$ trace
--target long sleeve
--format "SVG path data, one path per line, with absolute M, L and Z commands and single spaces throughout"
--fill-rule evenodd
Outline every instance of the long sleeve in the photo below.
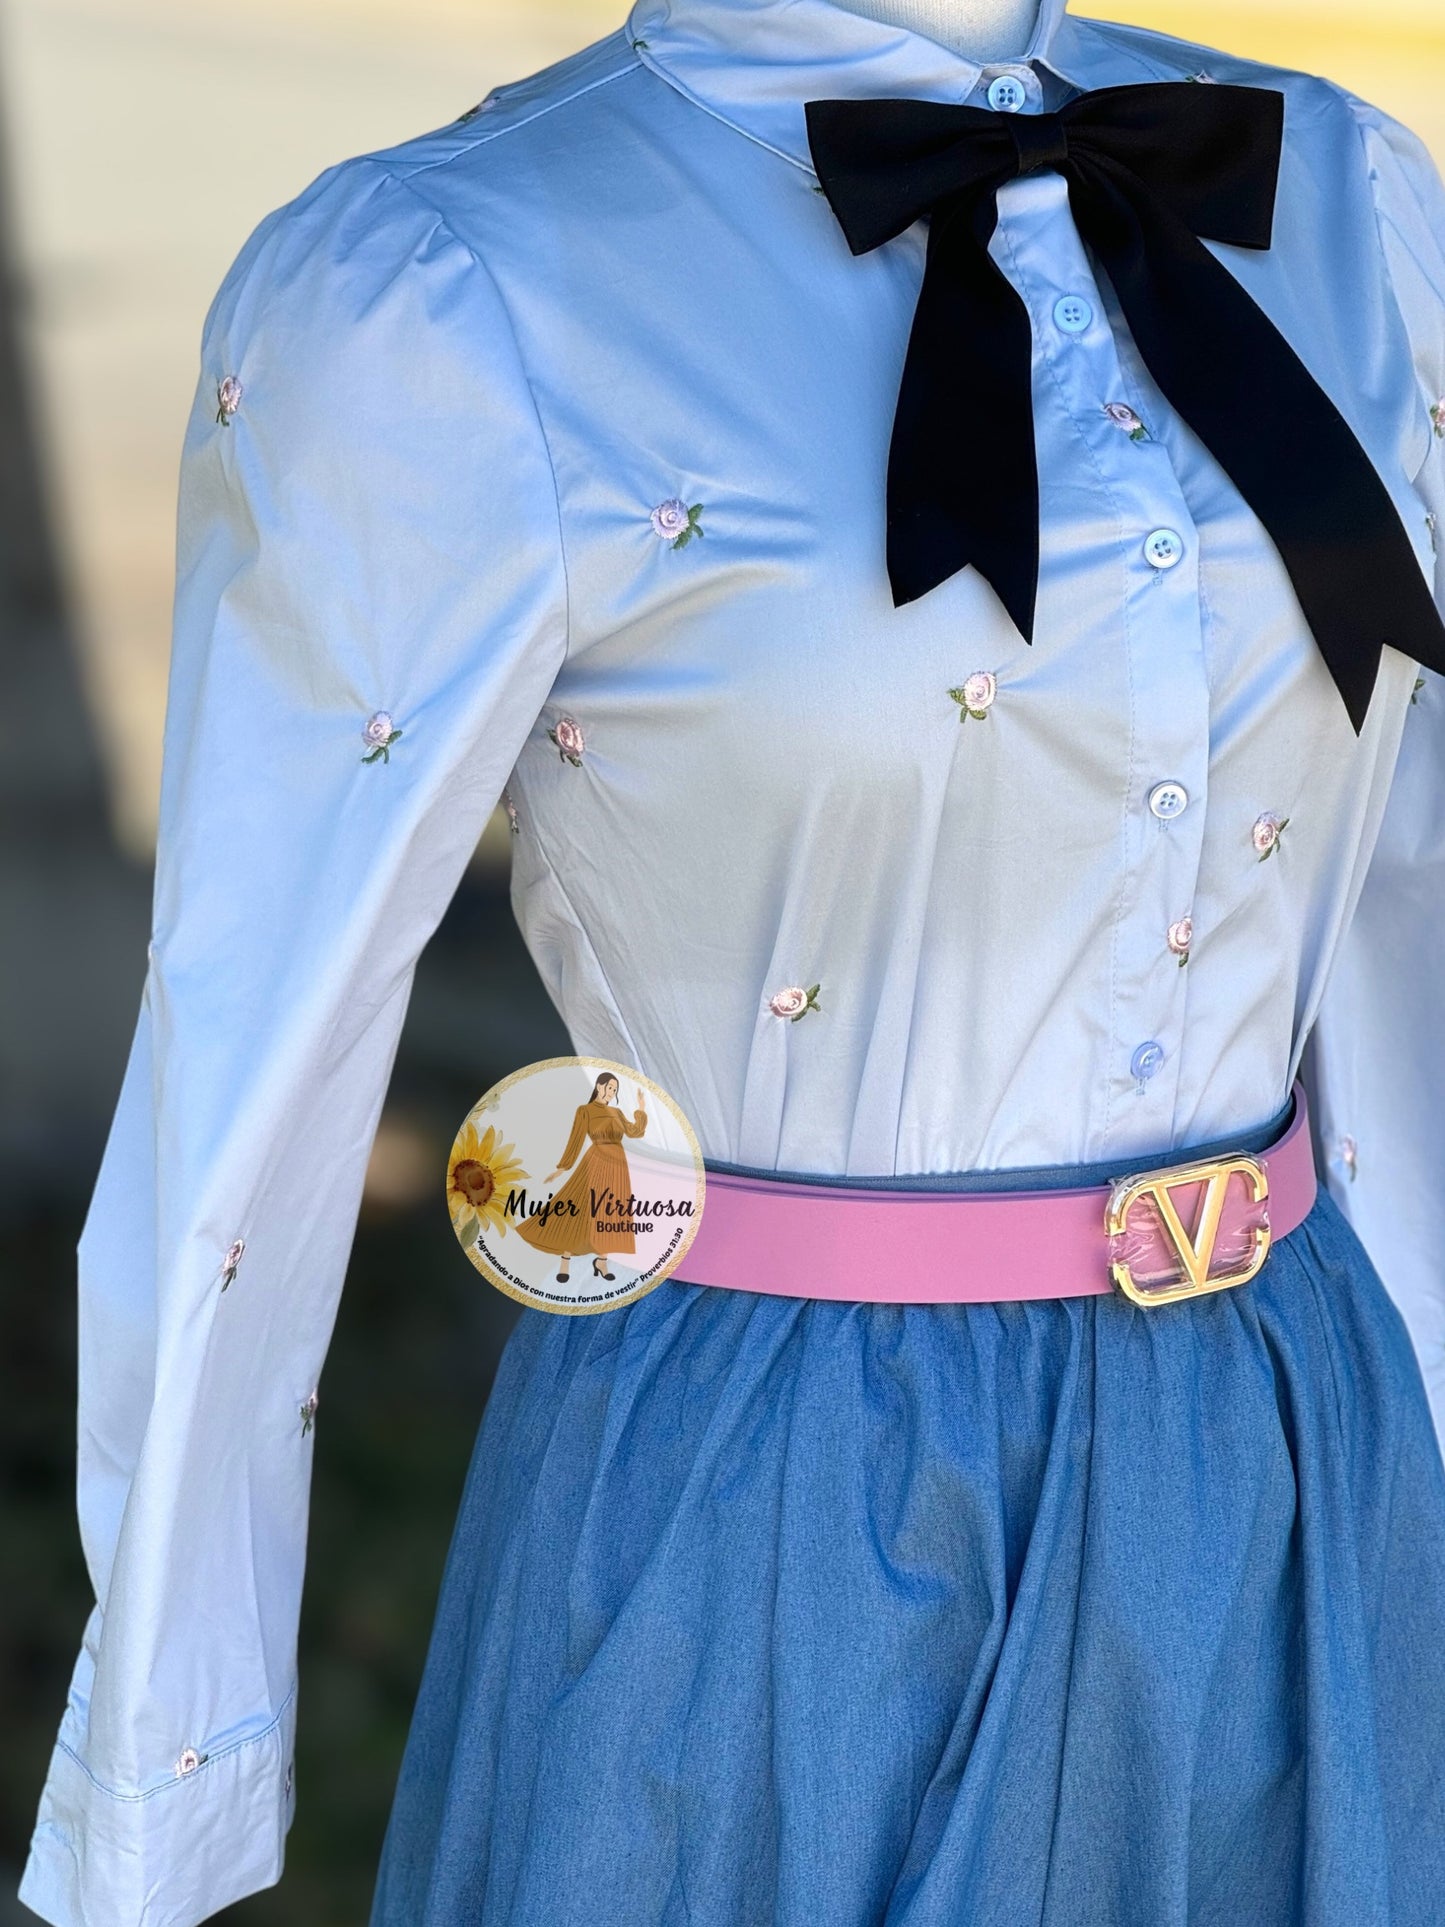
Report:
M 1405 722 L 1398 764 L 1360 899 L 1335 961 L 1310 1044 L 1308 1071 L 1323 1166 L 1331 1192 L 1355 1227 L 1411 1331 L 1442 1441 L 1445 1437 L 1445 956 L 1445 681 L 1422 670 Z M 1445 610 L 1445 352 L 1445 188 L 1423 144 L 1397 123 L 1361 105 L 1358 111 L 1371 162 L 1382 239 L 1420 383 L 1417 489 L 1436 549 L 1434 585 L 1438 603 Z
M 558 1161 L 558 1170 L 568 1169 L 573 1165 L 580 1153 L 586 1140 L 588 1107 L 584 1104 L 577 1107 L 568 1140 Z
M 567 652 L 566 598 L 554 477 L 515 339 L 490 273 L 410 183 L 368 158 L 332 170 L 251 236 L 213 302 L 182 459 L 177 577 L 149 967 L 123 1087 L 79 1245 L 80 1367 L 78 1514 L 95 1600 L 44 1793 L 21 1898 L 56 1927 L 186 1927 L 278 1878 L 291 1810 L 295 1656 L 318 1382 L 353 1237 L 363 1180 L 419 953 L 440 919 Z
M 636 1138 L 644 1136 L 647 1125 L 647 1117 L 645 1109 L 639 1104 L 630 1120 L 620 1112 L 623 1130 L 626 1136 Z

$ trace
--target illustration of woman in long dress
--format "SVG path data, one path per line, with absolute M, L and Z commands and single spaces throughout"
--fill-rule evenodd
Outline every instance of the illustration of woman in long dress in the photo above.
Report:
M 638 1088 L 636 1108 L 630 1121 L 616 1105 L 620 1087 L 614 1073 L 599 1074 L 589 1099 L 577 1107 L 569 1137 L 555 1169 L 544 1182 L 550 1185 L 577 1159 L 585 1140 L 587 1148 L 571 1177 L 552 1201 L 552 1210 L 527 1218 L 517 1225 L 518 1234 L 536 1249 L 560 1256 L 557 1282 L 567 1283 L 571 1256 L 592 1254 L 594 1275 L 609 1280 L 616 1276 L 606 1263 L 608 1253 L 632 1254 L 635 1250 L 634 1233 L 614 1227 L 625 1220 L 625 1206 L 633 1188 L 622 1139 L 643 1137 L 647 1124 L 643 1091 Z

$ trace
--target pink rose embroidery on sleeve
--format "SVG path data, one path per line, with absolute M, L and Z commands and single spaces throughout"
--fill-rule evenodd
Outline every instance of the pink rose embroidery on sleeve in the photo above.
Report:
M 768 1002 L 768 1008 L 771 1014 L 781 1019 L 796 1022 L 810 1010 L 822 1011 L 817 1001 L 820 985 L 816 984 L 807 989 L 797 986 L 790 986 L 773 993 Z
M 658 537 L 668 542 L 672 549 L 681 549 L 695 536 L 700 538 L 706 533 L 700 524 L 704 506 L 700 503 L 688 505 L 679 498 L 671 498 L 654 507 L 650 516 L 651 526 Z

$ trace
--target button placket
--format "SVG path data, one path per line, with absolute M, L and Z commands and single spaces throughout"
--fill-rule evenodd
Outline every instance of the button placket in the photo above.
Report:
M 1122 1087 L 1146 1109 L 1150 1125 L 1140 1135 L 1156 1139 L 1173 1113 L 1187 1039 L 1188 969 L 1194 938 L 1193 913 L 1179 908 L 1192 902 L 1198 881 L 1204 813 L 1197 797 L 1177 818 L 1160 820 L 1136 805 L 1135 818 L 1140 830 L 1139 855 L 1125 889 L 1117 940 L 1113 1030 L 1117 1072 Z
M 1148 795 L 1147 802 L 1150 812 L 1162 821 L 1170 821 L 1181 815 L 1188 806 L 1189 799 L 1188 792 L 1184 785 L 1174 780 L 1165 780 L 1154 785 Z
M 1111 395 L 1146 394 L 1123 361 L 1105 309 L 1100 318 L 1113 361 L 1091 440 L 1110 476 L 1124 515 L 1123 565 L 1127 572 L 1127 629 L 1135 729 L 1133 762 L 1138 786 L 1131 800 L 1130 851 L 1138 853 L 1132 888 L 1125 889 L 1116 954 L 1114 1038 L 1119 1082 L 1139 1104 L 1121 1115 L 1124 1130 L 1133 1115 L 1141 1141 L 1160 1142 L 1176 1109 L 1188 1037 L 1189 961 L 1194 936 L 1191 906 L 1198 898 L 1208 789 L 1209 701 L 1202 608 L 1199 597 L 1197 531 L 1167 443 L 1152 436 L 1136 441 L 1106 409 Z
M 1139 1138 L 1157 1143 L 1167 1132 L 1175 1109 L 1188 1036 L 1189 962 L 1195 934 L 1192 905 L 1198 900 L 1208 781 L 1208 689 L 1203 673 L 1197 600 L 1149 597 L 1130 624 L 1135 684 L 1135 762 L 1146 765 L 1130 803 L 1130 877 L 1124 888 L 1116 949 L 1114 1012 L 1115 1061 L 1121 1086 L 1137 1104 Z M 1161 667 L 1176 636 L 1182 662 L 1199 664 L 1200 674 L 1180 688 L 1178 660 L 1170 686 Z M 1148 762 L 1159 772 L 1150 781 Z M 1119 1119 L 1126 1130 L 1130 1111 Z
M 1185 547 L 1183 539 L 1177 531 L 1171 528 L 1161 527 L 1153 530 L 1145 539 L 1144 547 L 1145 559 L 1153 569 L 1161 573 L 1171 571 L 1184 559 Z
M 1121 872 L 1111 907 L 1113 934 L 1105 1084 L 1098 1094 L 1096 1135 L 1116 1130 L 1120 1147 L 1157 1145 L 1176 1112 L 1187 1041 L 1186 1011 L 1190 976 L 1167 946 L 1166 934 L 1198 899 L 1209 770 L 1209 693 L 1198 579 L 1198 533 L 1167 442 L 1158 435 L 1165 418 L 1150 386 L 1125 365 L 1114 330 L 1115 306 L 1099 286 L 1069 209 L 1067 185 L 1058 174 L 1041 173 L 1010 182 L 1000 193 L 999 262 L 1029 306 L 1037 342 L 1053 378 L 1037 405 L 1047 411 L 1040 434 L 1062 451 L 1066 435 L 1087 447 L 1103 522 L 1115 532 L 1127 711 L 1120 744 Z M 1140 409 L 1123 419 L 1121 396 L 1137 397 Z M 1152 434 L 1136 440 L 1134 430 L 1147 419 Z
M 1073 292 L 1060 295 L 1053 305 L 1052 319 L 1057 329 L 1066 336 L 1074 337 L 1084 335 L 1093 325 L 1096 312 L 1093 304 L 1085 294 Z
M 1129 1104 L 1118 1120 L 1127 1133 L 1131 1117 L 1141 1145 L 1164 1141 L 1175 1115 L 1188 1040 L 1189 960 L 1193 937 L 1191 905 L 1198 899 L 1208 790 L 1209 701 L 1193 522 L 1166 445 L 1155 441 L 1145 451 L 1117 432 L 1106 439 L 1114 464 L 1125 472 L 1117 490 L 1132 512 L 1136 534 L 1125 564 L 1131 577 L 1127 631 L 1135 725 L 1133 761 L 1138 785 L 1131 800 L 1130 851 L 1138 856 L 1131 887 L 1125 890 L 1117 945 L 1114 1006 L 1116 1065 Z
M 1129 1069 L 1139 1094 L 1143 1094 L 1149 1081 L 1158 1074 L 1166 1059 L 1167 1054 L 1162 1044 L 1156 1039 L 1149 1039 L 1137 1046 L 1131 1056 Z
M 985 64 L 969 100 L 995 112 L 1008 114 L 1042 110 L 1044 96 L 1043 84 L 1034 69 L 1025 62 Z
M 1023 82 L 1016 74 L 1002 73 L 993 78 L 988 85 L 985 96 L 989 107 L 996 112 L 1015 113 L 1022 111 L 1027 102 L 1027 90 Z

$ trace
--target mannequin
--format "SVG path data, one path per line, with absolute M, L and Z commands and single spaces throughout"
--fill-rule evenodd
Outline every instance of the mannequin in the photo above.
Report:
M 50 1927 L 194 1927 L 276 1881 L 294 1807 L 295 1658 L 322 1371 L 412 980 L 498 800 L 514 804 L 513 921 L 588 1081 L 663 1072 L 733 1255 L 630 1282 L 591 1320 L 519 1304 L 471 1451 L 368 1927 L 879 1922 L 1443 1927 L 1445 1476 L 1427 1397 L 1445 1330 L 1445 1024 L 1433 962 L 1445 944 L 1445 646 L 1427 626 L 1429 536 L 1445 508 L 1445 240 L 1440 173 L 1401 122 L 1312 74 L 1211 52 L 1223 87 L 1184 84 L 1198 49 L 1028 0 L 638 0 L 628 26 L 492 95 L 484 130 L 448 124 L 331 166 L 252 230 L 205 313 L 181 458 L 174 615 L 151 941 L 127 1069 L 79 1244 L 79 1524 L 98 1598 L 46 1782 L 21 1896 Z M 1127 1197 L 1151 1205 L 1193 1296 L 1143 1309 L 1122 1287 L 1146 1231 L 1110 1239 Z M 838 203 L 865 216 L 857 258 L 812 155 L 809 101 L 842 101 L 858 169 Z M 1054 126 L 1022 118 L 1069 87 L 1090 104 L 1087 220 L 1077 223 Z M 940 560 L 953 571 L 894 614 L 889 499 L 921 512 L 904 588 Z M 903 382 L 930 251 L 895 237 L 943 206 L 922 386 Z M 1210 1208 L 1188 1232 L 1171 1204 L 1205 1162 Z M 1367 730 L 1342 713 L 1334 663 L 1373 698 Z M 494 1140 L 479 1204 L 508 1184 Z M 267 759 L 226 752 L 248 723 Z
M 834 0 L 849 11 L 886 24 L 894 24 L 932 39 L 965 57 L 980 62 L 1019 58 L 1030 45 L 1037 25 L 1040 0 Z

